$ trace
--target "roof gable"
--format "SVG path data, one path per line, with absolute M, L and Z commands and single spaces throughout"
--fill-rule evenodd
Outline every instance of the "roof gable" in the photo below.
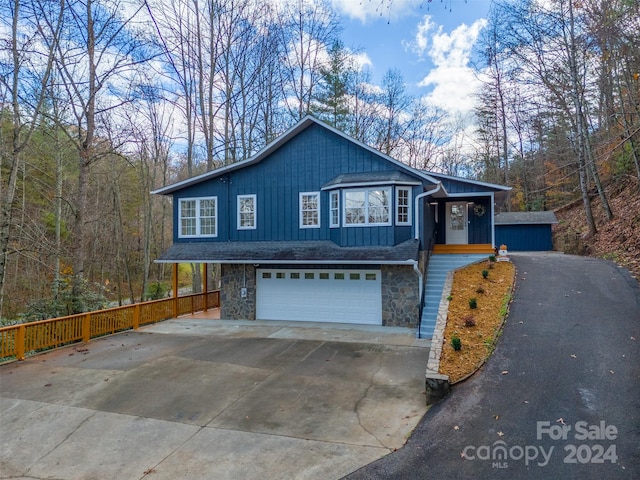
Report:
M 512 187 L 459 177 L 439 173 L 429 172 L 424 172 L 436 180 L 441 181 L 450 193 L 456 193 L 459 191 L 470 192 L 493 191 L 510 191 Z
M 330 131 L 355 145 L 368 151 L 383 160 L 390 163 L 397 168 L 400 168 L 413 177 L 430 183 L 434 185 L 440 183 L 436 178 L 431 177 L 429 173 L 415 169 L 381 152 L 318 120 L 311 116 L 307 116 L 253 156 L 248 159 L 207 172 L 155 190 L 150 193 L 167 195 L 192 186 L 256 164 L 264 160 L 291 140 L 310 127 L 316 125 Z

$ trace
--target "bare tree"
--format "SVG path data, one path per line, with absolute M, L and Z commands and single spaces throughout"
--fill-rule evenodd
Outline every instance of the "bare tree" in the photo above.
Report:
M 104 0 L 98 3 L 93 0 L 76 0 L 66 5 L 63 11 L 65 26 L 60 32 L 49 31 L 55 47 L 55 64 L 65 95 L 64 101 L 69 105 L 70 118 L 65 130 L 77 149 L 78 180 L 76 194 L 74 198 L 73 245 L 72 258 L 74 280 L 74 297 L 78 293 L 85 276 L 87 225 L 91 219 L 86 217 L 91 165 L 111 152 L 112 148 L 108 141 L 99 135 L 99 121 L 106 121 L 106 115 L 125 102 L 127 78 L 137 66 L 145 61 L 147 53 L 143 48 L 143 37 L 133 30 L 133 20 L 139 9 L 125 19 L 123 5 L 119 0 Z M 76 311 L 82 311 L 82 305 L 78 304 L 72 308 Z
M 44 105 L 57 47 L 56 41 L 61 31 L 63 0 L 59 9 L 53 8 L 45 12 L 50 16 L 44 21 L 39 17 L 45 10 L 39 2 L 27 2 L 23 0 L 14 0 L 0 5 L 0 25 L 10 33 L 10 37 L 1 43 L 8 45 L 0 53 L 4 58 L 0 65 L 0 79 L 1 97 L 10 104 L 11 120 L 10 147 L 8 152 L 2 152 L 2 170 L 7 167 L 7 173 L 0 183 L 0 318 L 2 314 L 6 268 L 12 222 L 12 213 L 18 176 L 23 167 L 22 153 L 28 144 L 38 123 Z M 39 35 L 43 33 L 43 22 L 48 22 L 51 34 L 50 40 L 41 52 L 42 56 L 36 59 L 31 54 L 34 43 L 39 43 Z M 35 32 L 31 38 L 23 32 Z
M 509 51 L 512 59 L 520 65 L 521 81 L 526 82 L 529 88 L 537 88 L 558 113 L 566 118 L 571 129 L 568 133 L 574 148 L 582 196 L 590 235 L 597 231 L 589 196 L 590 183 L 592 179 L 597 188 L 603 208 L 608 218 L 612 216 L 606 195 L 599 179 L 598 168 L 593 158 L 591 132 L 588 126 L 588 98 L 586 81 L 589 77 L 588 46 L 581 22 L 579 32 L 573 0 L 554 0 L 543 4 L 520 1 L 499 4 L 499 9 L 508 21 L 504 22 L 508 27 L 500 39 Z
M 297 121 L 311 112 L 312 100 L 321 77 L 320 67 L 326 62 L 326 47 L 331 44 L 338 34 L 339 26 L 336 15 L 325 0 L 316 1 L 308 0 L 296 0 L 284 4 L 279 13 L 281 21 L 280 40 L 285 53 L 281 59 L 282 65 L 282 76 L 280 81 L 287 108 L 292 118 Z
M 403 77 L 399 70 L 390 69 L 384 75 L 382 81 L 382 90 L 378 97 L 378 103 L 380 107 L 378 120 L 376 123 L 376 136 L 375 147 L 379 150 L 386 154 L 391 155 L 400 144 L 406 132 L 410 127 L 409 125 L 410 121 L 409 114 L 412 106 L 413 98 L 407 94 Z

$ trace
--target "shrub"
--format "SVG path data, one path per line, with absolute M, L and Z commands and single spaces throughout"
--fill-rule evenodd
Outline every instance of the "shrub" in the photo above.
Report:
M 28 304 L 22 317 L 24 322 L 29 322 L 70 315 L 78 313 L 100 310 L 106 308 L 108 304 L 107 300 L 104 294 L 104 287 L 95 283 L 90 283 L 83 278 L 79 284 L 75 293 L 73 287 L 73 278 L 69 276 L 64 276 L 58 284 L 58 297 L 36 300 Z
M 169 286 L 163 282 L 157 281 L 151 283 L 147 285 L 145 293 L 145 299 L 150 300 L 158 300 L 166 297 L 169 290 Z
M 478 286 L 475 291 L 477 292 L 475 293 L 481 294 L 485 293 L 485 289 L 481 286 Z
M 448 295 L 450 296 L 447 296 L 447 300 L 450 301 L 453 299 L 452 295 Z
M 461 339 L 458 336 L 454 335 L 451 339 L 451 345 L 455 351 L 460 351 L 462 347 Z
M 473 297 L 469 299 L 469 307 L 472 309 L 476 309 L 477 307 L 477 299 L 474 297 Z
M 489 258 L 489 262 L 492 263 L 496 262 L 496 256 L 494 255 L 490 255 Z
M 476 322 L 474 317 L 472 315 L 468 315 L 470 316 L 465 317 L 464 322 L 464 326 L 468 328 L 474 327 L 476 326 Z
M 487 270 L 482 270 L 482 275 L 484 279 L 488 279 L 487 278 L 489 274 L 489 271 Z

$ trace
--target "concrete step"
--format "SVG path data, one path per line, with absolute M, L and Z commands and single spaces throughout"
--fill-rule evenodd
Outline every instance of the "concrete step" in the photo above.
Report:
M 445 281 L 448 273 L 453 270 L 480 260 L 486 259 L 488 255 L 484 254 L 465 253 L 437 254 L 434 253 L 430 258 L 426 275 L 425 292 L 419 332 L 418 334 L 420 338 L 431 338 L 435 327 Z

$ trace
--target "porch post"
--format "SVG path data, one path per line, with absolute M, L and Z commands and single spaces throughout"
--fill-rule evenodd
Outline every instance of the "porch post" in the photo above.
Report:
M 178 264 L 173 262 L 172 267 L 172 278 L 173 300 L 173 317 L 176 318 L 178 317 Z
M 206 262 L 202 264 L 204 265 L 203 270 L 204 277 L 203 278 L 203 289 L 204 293 L 203 304 L 203 308 L 205 312 L 208 310 L 208 262 L 207 264 Z
M 491 192 L 490 200 L 491 204 L 490 206 L 491 228 L 491 236 L 492 248 L 496 249 L 494 248 L 496 247 L 495 236 L 495 196 L 494 192 Z

